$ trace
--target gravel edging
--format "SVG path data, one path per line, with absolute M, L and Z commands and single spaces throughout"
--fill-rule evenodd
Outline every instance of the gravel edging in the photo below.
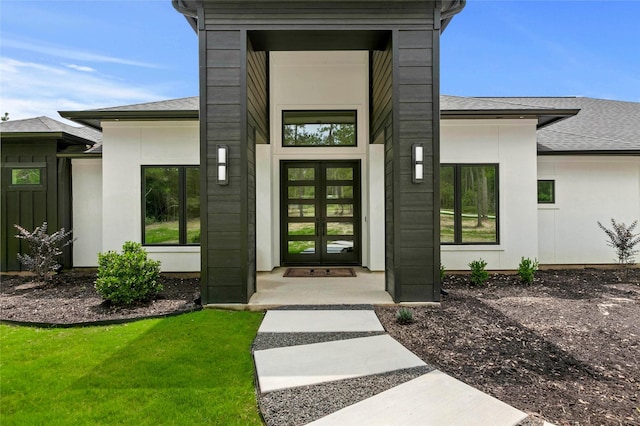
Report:
M 255 338 L 252 349 L 255 351 L 284 347 L 327 342 L 374 336 L 388 334 L 384 331 L 374 331 L 370 332 L 318 332 L 296 333 L 259 333 Z
M 389 389 L 433 371 L 432 367 L 422 366 L 385 373 L 343 380 L 270 392 L 258 396 L 259 407 L 266 424 L 270 426 L 299 425 L 314 421 Z

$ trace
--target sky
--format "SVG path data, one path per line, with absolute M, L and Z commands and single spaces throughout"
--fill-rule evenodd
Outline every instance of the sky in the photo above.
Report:
M 0 115 L 7 111 L 11 120 L 45 115 L 57 119 L 59 110 L 83 110 L 198 95 L 198 44 L 196 34 L 168 0 L 0 0 Z M 640 0 L 555 0 L 539 1 L 517 0 L 468 0 L 465 9 L 453 19 L 441 38 L 441 93 L 463 96 L 582 96 L 640 102 Z

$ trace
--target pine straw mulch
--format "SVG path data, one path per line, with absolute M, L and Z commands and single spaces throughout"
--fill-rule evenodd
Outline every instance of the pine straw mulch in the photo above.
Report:
M 613 270 L 583 269 L 576 270 L 538 271 L 533 285 L 523 285 L 514 275 L 492 275 L 487 285 L 480 287 L 470 287 L 467 275 L 454 275 L 446 278 L 444 286 L 450 293 L 444 297 L 440 308 L 412 307 L 414 323 L 403 326 L 394 321 L 397 308 L 377 306 L 376 311 L 388 332 L 429 364 L 521 410 L 559 425 L 640 425 L 640 269 L 630 270 L 626 280 Z

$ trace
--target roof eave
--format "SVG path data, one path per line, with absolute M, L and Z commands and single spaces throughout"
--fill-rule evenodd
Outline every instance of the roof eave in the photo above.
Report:
M 7 140 L 21 140 L 25 139 L 34 140 L 44 140 L 61 141 L 75 145 L 94 145 L 96 142 L 65 132 L 4 132 L 2 135 L 2 139 Z
M 513 110 L 515 109 L 505 110 L 496 109 L 494 110 L 441 110 L 440 114 L 442 119 L 501 119 L 508 118 L 512 119 L 517 118 L 521 119 L 530 118 L 534 118 L 538 120 L 537 129 L 540 129 L 557 122 L 576 115 L 581 110 L 577 109 L 523 109 Z
M 162 110 L 160 111 L 58 111 L 62 117 L 98 130 L 102 131 L 102 121 L 108 120 L 119 121 L 135 121 L 182 120 L 195 120 L 199 119 L 199 110 Z
M 629 150 L 539 150 L 538 148 L 537 154 L 540 156 L 640 156 L 640 149 L 634 150 L 633 149 Z

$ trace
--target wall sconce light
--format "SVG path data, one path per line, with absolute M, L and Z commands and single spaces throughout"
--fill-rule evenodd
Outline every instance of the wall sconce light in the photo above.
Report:
M 423 143 L 412 144 L 412 162 L 413 166 L 412 183 L 422 183 L 424 180 L 424 164 Z
M 229 164 L 228 149 L 228 145 L 217 145 L 217 183 L 220 185 L 228 185 L 228 168 Z

